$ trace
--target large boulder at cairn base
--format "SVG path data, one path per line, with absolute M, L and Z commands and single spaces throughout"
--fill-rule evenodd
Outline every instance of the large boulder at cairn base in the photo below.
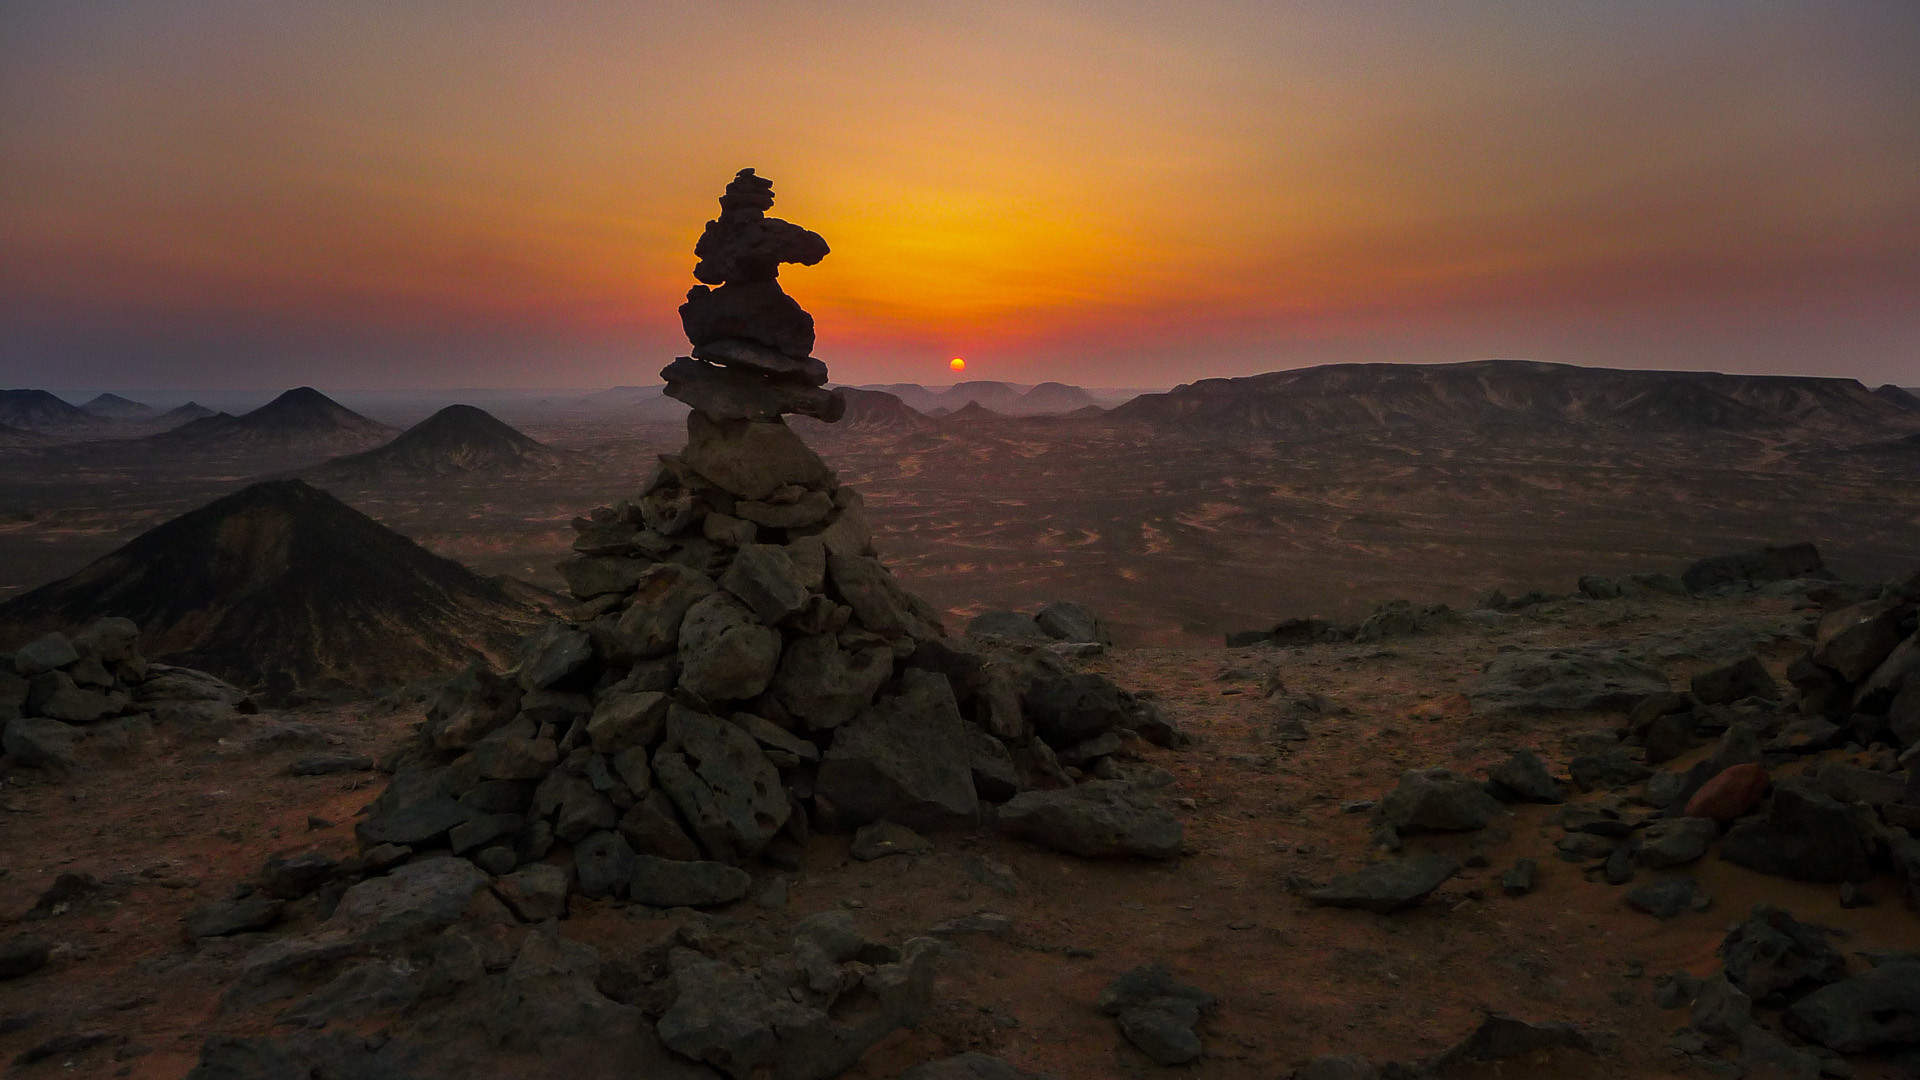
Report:
M 834 819 L 843 827 L 854 827 L 885 819 L 926 831 L 965 827 L 977 821 L 978 811 L 964 724 L 945 676 L 910 668 L 902 673 L 903 694 L 879 700 L 837 731 L 824 757 L 815 785 L 816 800 L 829 806 Z
M 277 696 L 299 688 L 368 688 L 398 684 L 459 668 L 477 657 L 506 654 L 516 639 L 537 624 L 533 610 L 497 583 L 434 554 L 301 480 L 261 482 L 156 527 L 73 575 L 0 604 L 0 637 L 25 637 L 30 629 L 76 628 L 108 614 L 133 620 L 140 628 L 144 655 L 214 673 L 233 683 Z

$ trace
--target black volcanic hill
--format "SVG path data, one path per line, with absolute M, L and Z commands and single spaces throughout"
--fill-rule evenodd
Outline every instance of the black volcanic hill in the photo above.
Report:
M 497 654 L 533 626 L 532 611 L 499 585 L 425 549 L 301 480 L 261 482 L 156 527 L 75 574 L 0 604 L 0 630 L 12 638 L 51 628 L 77 628 L 101 616 L 125 616 L 140 625 L 147 655 L 213 672 L 235 683 L 278 697 L 300 687 L 379 687 L 448 671 L 487 651 Z
M 32 389 L 0 390 L 0 423 L 15 429 L 53 434 L 82 435 L 96 434 L 111 427 L 111 421 L 91 414 L 44 390 Z
M 179 426 L 191 421 L 216 415 L 215 411 L 196 402 L 190 401 L 154 418 L 155 422 L 170 428 Z
M 333 459 L 307 472 L 316 479 L 378 479 L 395 476 L 442 476 L 553 468 L 561 463 L 562 455 L 475 406 L 457 404 L 445 407 L 385 445 L 369 451 Z
M 1131 400 L 1109 412 L 1110 419 L 1242 433 L 1306 434 L 1388 428 L 1463 430 L 1543 430 L 1590 427 L 1636 432 L 1804 428 L 1920 427 L 1920 410 L 1877 395 L 1852 379 L 1610 369 L 1510 360 L 1492 360 L 1442 365 L 1344 364 L 1270 373 L 1246 378 L 1205 380 Z
M 112 419 L 143 420 L 156 418 L 161 412 L 152 406 L 111 393 L 102 393 L 79 406 L 81 410 L 93 416 Z
M 237 417 L 222 413 L 203 417 L 141 441 L 166 450 L 227 451 L 297 451 L 347 453 L 370 449 L 394 437 L 393 429 L 345 408 L 312 387 L 290 389 L 262 407 Z

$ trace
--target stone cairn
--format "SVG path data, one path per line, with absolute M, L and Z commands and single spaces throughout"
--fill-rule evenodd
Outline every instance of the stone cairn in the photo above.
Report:
M 559 565 L 578 606 L 524 641 L 511 671 L 474 664 L 435 691 L 419 736 L 385 763 L 394 776 L 356 825 L 360 854 L 338 864 L 314 854 L 313 873 L 247 911 L 209 910 L 207 924 L 260 926 L 307 894 L 336 896 L 317 931 L 265 947 L 249 961 L 243 985 L 266 986 L 314 960 L 390 948 L 400 935 L 439 932 L 490 894 L 522 923 L 564 916 L 572 894 L 663 908 L 703 908 L 738 902 L 752 890 L 752 866 L 797 870 L 813 830 L 869 830 L 869 847 L 911 849 L 920 831 L 991 826 L 1076 855 L 1170 857 L 1181 852 L 1181 825 L 1147 791 L 1172 777 L 1139 761 L 1141 741 L 1177 746 L 1184 736 L 1150 704 L 1068 660 L 1090 651 L 994 637 L 947 638 L 936 610 L 898 584 L 876 556 L 861 501 L 781 419 L 794 411 L 832 423 L 844 409 L 813 349 L 813 320 L 778 287 L 779 263 L 816 264 L 828 251 L 818 235 L 768 216 L 772 185 L 745 169 L 731 182 L 697 247 L 699 286 L 680 310 L 693 350 L 664 369 L 668 393 L 690 404 L 687 446 L 661 463 L 631 499 L 576 520 L 575 553 Z M 888 1030 L 916 1021 L 927 1002 L 933 941 L 915 938 L 896 948 L 862 940 L 845 912 L 827 912 L 797 926 L 790 955 L 762 962 L 681 948 L 670 959 L 669 1008 L 642 1026 L 673 1052 L 736 1076 L 824 1077 L 839 1073 Z M 848 995 L 877 1005 L 850 1013 L 836 1001 Z
M 126 618 L 110 617 L 97 620 L 72 636 L 54 631 L 24 644 L 10 654 L 0 654 L 0 746 L 16 765 L 66 772 L 76 769 L 84 752 L 106 757 L 128 753 L 154 736 L 157 729 L 191 737 L 219 737 L 241 722 L 241 715 L 258 711 L 246 693 L 205 672 L 148 661 L 140 652 L 138 627 Z
M 687 446 L 662 461 L 633 499 L 576 520 L 575 554 L 558 566 L 578 603 L 572 622 L 554 622 L 523 642 L 517 668 L 501 676 L 474 666 L 439 691 L 422 738 L 358 831 L 364 846 L 448 847 L 495 875 L 547 859 L 557 845 L 570 845 L 580 892 L 662 905 L 731 902 L 745 893 L 750 860 L 793 869 L 811 829 L 851 830 L 883 821 L 920 830 L 978 827 L 985 811 L 1027 793 L 1058 791 L 1089 775 L 1117 782 L 1096 794 L 1112 816 L 1138 804 L 1115 758 L 1134 736 L 1170 745 L 1180 734 L 1152 708 L 1098 675 L 1075 672 L 1057 650 L 990 639 L 948 639 L 933 607 L 900 586 L 876 556 L 860 500 L 780 418 L 793 411 L 831 422 L 842 408 L 813 349 L 813 320 L 779 288 L 779 263 L 816 264 L 828 251 L 818 235 L 764 214 L 773 202 L 770 182 L 742 169 L 696 247 L 698 285 L 680 311 L 694 350 L 663 370 L 668 393 L 690 404 Z M 1077 837 L 1054 844 L 1098 854 L 1172 854 L 1121 830 L 1107 839 Z M 693 876 L 713 886 L 702 893 L 659 884 Z

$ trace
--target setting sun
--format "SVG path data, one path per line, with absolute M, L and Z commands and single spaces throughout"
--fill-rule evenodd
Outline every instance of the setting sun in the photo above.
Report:
M 949 365 L 950 369 L 955 372 L 961 372 L 965 370 L 966 366 L 966 360 L 957 357 L 950 360 Z

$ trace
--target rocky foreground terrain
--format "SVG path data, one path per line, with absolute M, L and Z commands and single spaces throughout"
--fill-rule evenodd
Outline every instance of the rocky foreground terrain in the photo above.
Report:
M 486 1063 L 468 1075 L 752 1075 L 711 1052 L 701 1066 L 652 1038 L 738 1049 L 786 1031 L 725 980 L 703 1005 L 698 975 L 753 968 L 761 986 L 794 979 L 791 1001 L 849 1030 L 868 1020 L 885 1029 L 843 1075 L 881 1078 L 971 1051 L 1054 1077 L 1153 1076 L 1191 1050 L 1190 1073 L 1226 1077 L 1417 1075 L 1554 1076 L 1907 1076 L 1919 1069 L 1916 944 L 1913 762 L 1911 599 L 1817 578 L 1751 582 L 1737 570 L 1698 596 L 1594 578 L 1579 592 L 1378 623 L 1365 639 L 1206 650 L 1074 650 L 1065 663 L 1130 688 L 1196 741 L 1173 749 L 1126 737 L 1107 757 L 1154 787 L 1182 837 L 1166 858 L 1081 858 L 983 823 L 916 834 L 893 828 L 809 835 L 783 866 L 749 863 L 730 900 L 696 906 L 582 894 L 580 867 L 496 875 L 424 849 L 383 874 L 355 829 L 426 721 L 426 687 L 365 707 L 255 713 L 209 706 L 183 721 L 77 744 L 72 772 L 12 765 L 1 810 L 0 1050 L 23 1075 L 292 1076 L 320 1061 L 339 1075 L 444 1075 L 449 1062 Z M 913 1076 L 1012 1076 L 977 1062 Z M 988 648 L 1016 648 L 1017 621 L 1004 617 Z M 411 881 L 402 903 L 369 883 Z M 808 1074 L 776 1053 L 774 1075 Z

